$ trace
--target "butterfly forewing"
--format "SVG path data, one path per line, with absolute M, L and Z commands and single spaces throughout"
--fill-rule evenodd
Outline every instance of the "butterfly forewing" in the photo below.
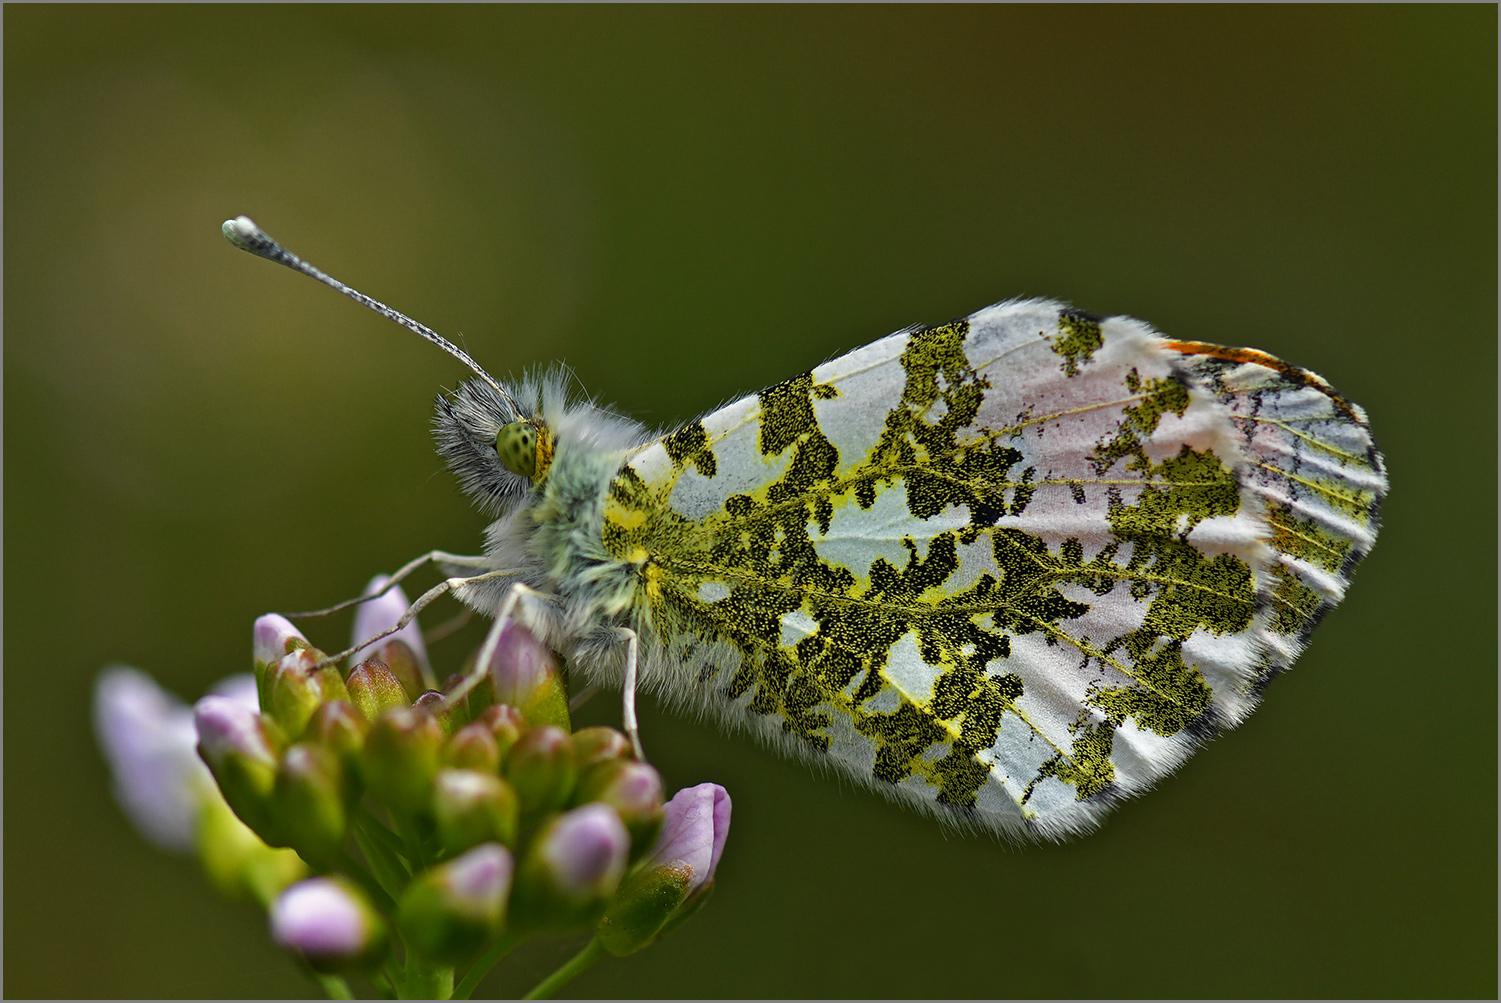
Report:
M 1262 683 L 1292 660 L 1323 609 L 1339 599 L 1353 563 L 1370 548 L 1385 479 L 1362 414 L 1317 378 L 1260 353 L 1169 341 L 1130 318 L 1095 319 L 1045 301 L 1003 303 L 951 324 L 900 332 L 724 408 L 636 451 L 611 483 L 604 514 L 603 542 L 615 559 L 638 567 L 634 619 L 647 645 L 645 683 L 951 820 L 1010 834 L 1060 835 L 1090 828 L 1115 796 L 1140 790 L 1182 761 L 1209 732 L 1238 722 L 1253 706 Z

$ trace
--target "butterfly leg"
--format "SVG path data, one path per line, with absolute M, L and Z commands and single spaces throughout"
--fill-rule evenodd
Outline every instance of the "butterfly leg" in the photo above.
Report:
M 383 595 L 412 573 L 429 562 L 463 568 L 486 568 L 490 559 L 482 555 L 457 555 L 435 549 L 409 562 L 392 575 L 386 585 L 381 589 L 358 598 L 345 601 L 324 609 L 306 612 L 285 614 L 288 619 L 303 619 L 325 616 L 368 601 Z
M 469 584 L 513 576 L 516 572 L 511 569 L 501 569 L 475 576 L 448 578 L 421 595 L 396 622 L 394 626 L 343 651 L 325 658 L 315 665 L 319 668 L 336 663 L 373 643 L 382 640 L 406 627 L 419 612 L 441 596 Z
M 640 739 L 635 703 L 637 680 L 637 668 L 639 643 L 637 634 L 628 628 L 621 628 L 620 632 L 627 645 L 627 657 L 622 689 L 622 719 L 623 729 L 630 740 L 635 755 L 638 761 L 646 762 L 644 751 Z
M 517 581 L 509 589 L 479 651 L 473 669 L 444 699 L 445 706 L 452 707 L 462 700 L 486 675 L 504 629 L 514 617 L 518 604 L 546 602 L 544 594 L 535 591 Z M 464 584 L 481 580 L 485 575 L 473 579 L 461 580 Z

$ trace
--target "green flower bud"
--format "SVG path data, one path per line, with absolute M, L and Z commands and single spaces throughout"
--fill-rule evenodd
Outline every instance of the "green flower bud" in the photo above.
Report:
M 336 753 L 320 745 L 309 743 L 295 743 L 286 751 L 276 775 L 272 800 L 279 831 L 304 858 L 315 863 L 331 863 L 342 848 L 348 832 L 347 794 L 342 765 Z
M 500 757 L 502 761 L 522 735 L 528 731 L 530 726 L 523 714 L 513 706 L 501 704 L 492 706 L 479 715 L 478 722 L 488 727 L 496 740 Z
M 512 908 L 518 928 L 566 932 L 595 921 L 619 887 L 629 853 L 629 836 L 614 811 L 600 803 L 581 806 L 546 823 L 529 845 L 517 875 Z
M 383 661 L 373 657 L 357 665 L 350 673 L 345 682 L 351 701 L 369 721 L 374 721 L 387 711 L 399 707 L 409 706 L 412 698 L 408 697 L 402 683 Z
M 436 690 L 428 690 L 419 695 L 413 705 L 429 712 L 438 722 L 442 728 L 446 737 L 452 734 L 454 727 L 454 723 L 442 693 Z
M 346 766 L 356 766 L 370 725 L 368 720 L 354 704 L 340 700 L 321 705 L 313 716 L 304 735 L 305 739 L 314 741 L 338 755 Z
M 519 623 L 511 622 L 502 629 L 493 654 L 486 668 L 492 683 L 496 702 L 515 706 L 535 725 L 555 725 L 567 731 L 571 730 L 566 683 L 552 652 Z
M 474 721 L 477 698 L 481 692 L 487 690 L 488 686 L 481 684 L 455 702 L 447 698 L 463 683 L 465 676 L 461 673 L 454 673 L 445 679 L 440 689 L 447 703 L 447 710 L 455 731 Z
M 439 838 L 449 852 L 460 852 L 482 843 L 499 842 L 509 846 L 515 846 L 519 820 L 518 796 L 508 783 L 494 774 L 465 769 L 446 769 L 439 772 L 434 785 L 432 810 Z
M 381 645 L 375 652 L 375 656 L 385 663 L 393 674 L 400 682 L 407 696 L 407 702 L 413 701 L 428 689 L 422 663 L 409 645 L 402 640 L 392 639 Z
M 468 960 L 487 942 L 503 931 L 514 865 L 510 853 L 499 844 L 491 843 L 476 847 L 448 862 L 432 868 L 412 881 L 400 899 L 398 922 L 405 943 L 421 958 L 452 964 Z
M 650 944 L 685 901 L 694 872 L 687 865 L 640 868 L 626 879 L 597 925 L 596 935 L 603 947 L 616 956 L 628 955 Z
M 248 898 L 264 905 L 268 904 L 287 886 L 307 876 L 309 868 L 294 850 L 271 848 L 237 817 L 222 798 L 215 796 L 203 799 L 196 822 L 194 843 L 200 863 L 209 879 L 222 894 L 236 898 Z
M 627 737 L 616 729 L 604 726 L 596 726 L 578 730 L 572 734 L 576 763 L 581 775 L 595 765 L 610 761 L 633 758 L 633 750 Z
M 433 781 L 438 771 L 445 736 L 439 722 L 428 711 L 411 707 L 401 707 L 388 712 L 372 723 L 361 757 L 362 770 L 368 791 L 393 810 L 414 814 L 428 807 Z
M 501 759 L 500 747 L 493 732 L 483 721 L 475 721 L 458 730 L 450 740 L 444 751 L 444 763 L 450 767 L 475 770 L 493 775 L 498 773 Z
M 615 809 L 631 835 L 634 856 L 640 856 L 650 849 L 662 823 L 664 798 L 661 776 L 650 765 L 632 760 L 615 760 L 596 765 L 580 778 L 574 796 L 577 803 L 602 802 Z
M 569 734 L 556 726 L 545 725 L 533 728 L 521 736 L 505 758 L 503 771 L 516 790 L 524 817 L 533 818 L 566 805 L 577 777 Z
M 269 706 L 267 694 L 272 667 L 285 656 L 297 650 L 311 647 L 304 636 L 285 618 L 277 614 L 268 614 L 256 619 L 253 630 L 253 666 L 261 710 Z
M 333 700 L 349 700 L 349 694 L 336 668 L 332 665 L 313 669 L 322 654 L 313 649 L 299 649 L 285 656 L 270 669 L 268 692 L 271 715 L 293 740 L 300 738 L 313 714 L 322 703 Z
M 208 766 L 228 804 L 238 817 L 271 846 L 285 846 L 274 825 L 270 802 L 278 761 L 270 742 L 262 716 L 244 704 L 222 695 L 202 698 L 194 707 L 194 722 L 198 737 L 197 752 Z

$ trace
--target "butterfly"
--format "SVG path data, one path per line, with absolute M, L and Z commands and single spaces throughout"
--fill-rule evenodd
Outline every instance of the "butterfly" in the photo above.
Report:
M 956 825 L 1012 838 L 1062 838 L 1092 830 L 1116 801 L 1147 789 L 1213 736 L 1247 718 L 1268 682 L 1295 660 L 1374 542 L 1388 479 L 1364 412 L 1318 376 L 1256 350 L 1169 339 L 1137 319 L 1093 316 L 1051 300 L 1008 300 L 946 324 L 906 328 L 664 434 L 572 394 L 561 370 L 502 384 L 436 333 L 304 264 L 242 216 L 223 225 L 232 243 L 317 278 L 438 344 L 477 374 L 436 400 L 437 451 L 491 522 L 482 555 L 426 554 L 452 576 L 413 607 L 446 590 L 495 622 L 485 643 L 492 651 L 504 623 L 521 619 L 592 685 L 622 688 L 624 724 L 639 748 L 633 700 L 638 688 Z

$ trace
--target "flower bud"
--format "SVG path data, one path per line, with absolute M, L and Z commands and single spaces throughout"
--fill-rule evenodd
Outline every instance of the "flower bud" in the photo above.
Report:
M 369 721 L 355 705 L 346 701 L 339 700 L 323 704 L 314 714 L 305 733 L 305 739 L 314 741 L 335 753 L 347 765 L 352 766 L 357 763 L 369 726 Z
M 629 835 L 613 810 L 596 802 L 572 810 L 547 823 L 531 843 L 518 874 L 513 908 L 519 926 L 564 932 L 593 921 L 619 886 L 629 854 Z
M 566 685 L 553 653 L 522 625 L 512 620 L 502 629 L 494 653 L 487 666 L 497 704 L 509 704 L 517 708 L 535 725 L 554 725 L 566 730 L 571 729 Z
M 277 614 L 266 614 L 255 621 L 253 629 L 253 666 L 261 710 L 270 706 L 267 697 L 270 669 L 285 656 L 297 650 L 312 648 L 307 640 L 298 629 L 285 618 Z
M 411 699 L 407 695 L 402 683 L 386 664 L 378 658 L 372 657 L 356 666 L 350 673 L 345 682 L 352 703 L 372 722 L 389 710 L 410 705 Z
M 498 773 L 501 757 L 499 745 L 494 734 L 483 721 L 475 721 L 463 727 L 454 733 L 444 751 L 444 763 L 450 767 L 475 770 L 493 775 Z
M 308 876 L 308 866 L 294 850 L 271 848 L 237 817 L 221 797 L 216 795 L 204 801 L 200 809 L 195 841 L 201 865 L 211 881 L 221 893 L 231 897 L 246 897 L 267 907 L 286 887 Z
M 631 835 L 634 855 L 639 856 L 651 848 L 663 820 L 663 788 L 660 774 L 650 765 L 632 760 L 615 760 L 594 767 L 581 777 L 574 796 L 577 803 L 602 802 L 615 809 Z
M 332 665 L 314 668 L 322 654 L 313 649 L 302 649 L 290 653 L 270 668 L 267 689 L 271 715 L 293 740 L 301 736 L 313 714 L 322 703 L 334 700 L 349 700 L 350 696 L 336 668 Z
M 296 743 L 286 750 L 276 774 L 273 801 L 278 830 L 290 845 L 306 859 L 315 863 L 330 863 L 336 858 L 348 833 L 347 792 L 341 764 L 337 755 L 325 747 L 309 743 Z
M 274 784 L 277 762 L 261 715 L 244 704 L 223 696 L 207 696 L 194 706 L 194 722 L 198 738 L 197 751 L 208 766 L 223 795 L 237 816 L 270 845 L 286 845 L 278 838 L 269 810 L 269 800 Z
M 406 627 L 387 638 L 359 650 L 351 658 L 351 662 L 377 655 L 388 665 L 407 690 L 407 702 L 412 701 L 425 690 L 435 686 L 420 628 L 414 618 Z M 410 605 L 400 586 L 395 586 L 384 594 L 361 604 L 357 609 L 352 632 L 352 644 L 357 644 L 394 626 L 407 611 Z M 391 580 L 386 576 L 377 576 L 368 584 L 364 594 L 368 596 L 380 591 Z
M 633 751 L 627 737 L 615 728 L 596 726 L 577 730 L 572 736 L 575 754 L 575 761 L 581 775 L 592 767 L 609 761 L 633 758 Z
M 272 905 L 269 914 L 272 937 L 280 945 L 301 955 L 315 970 L 328 972 L 367 968 L 382 956 L 387 946 L 385 922 L 360 890 L 343 878 L 316 877 L 294 884 L 280 895 Z
M 488 727 L 496 740 L 502 762 L 511 749 L 523 734 L 528 731 L 530 726 L 519 710 L 512 706 L 503 704 L 489 707 L 478 717 L 478 722 Z
M 515 846 L 519 820 L 518 799 L 510 784 L 493 774 L 464 769 L 446 769 L 439 772 L 434 784 L 432 809 L 439 839 L 450 852 L 459 852 L 485 842 L 499 842 L 509 846 Z
M 494 842 L 476 847 L 446 863 L 433 867 L 413 880 L 400 899 L 398 924 L 406 944 L 420 957 L 446 963 L 465 962 L 488 941 L 503 931 L 514 863 L 508 850 Z
M 505 758 L 503 770 L 518 794 L 523 815 L 531 819 L 567 804 L 576 778 L 570 736 L 560 728 L 548 725 L 533 728 L 521 736 Z
M 214 784 L 194 748 L 196 740 L 192 710 L 140 671 L 122 666 L 104 669 L 96 683 L 93 718 L 97 737 L 111 769 L 115 796 L 137 828 L 155 845 L 178 853 L 192 849 L 195 817 L 199 803 L 214 794 Z
M 707 783 L 680 791 L 665 807 L 661 832 L 650 854 L 628 878 L 610 904 L 596 931 L 602 945 L 611 953 L 622 956 L 640 949 L 676 926 L 700 905 L 712 887 L 712 880 L 727 837 L 732 802 L 722 787 Z
M 412 704 L 417 707 L 428 711 L 438 722 L 442 728 L 446 737 L 452 734 L 454 727 L 454 722 L 442 692 L 435 690 L 426 690 Z
M 412 707 L 400 707 L 386 713 L 371 725 L 361 757 L 362 770 L 368 791 L 393 810 L 416 814 L 428 806 L 433 781 L 437 773 L 445 735 L 438 721 L 427 711 Z

